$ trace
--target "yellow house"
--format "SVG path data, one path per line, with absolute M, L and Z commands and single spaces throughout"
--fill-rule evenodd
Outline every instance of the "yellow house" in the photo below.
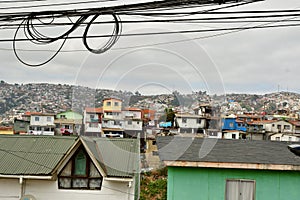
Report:
M 108 99 L 104 99 L 103 102 L 103 109 L 104 113 L 106 111 L 117 111 L 121 112 L 122 106 L 122 101 L 120 99 L 112 98 L 106 98 Z
M 13 129 L 12 127 L 7 127 L 1 126 L 0 129 L 0 134 L 14 134 Z

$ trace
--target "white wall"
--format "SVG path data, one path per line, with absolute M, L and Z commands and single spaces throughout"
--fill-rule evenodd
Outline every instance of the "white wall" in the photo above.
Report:
M 43 116 L 33 115 L 32 117 L 31 115 L 30 121 L 30 125 L 36 126 L 34 125 L 43 126 L 52 126 L 56 125 L 54 123 L 54 116 Z M 34 120 L 36 119 L 37 116 L 39 119 L 38 121 Z
M 134 187 L 128 188 L 128 182 L 103 181 L 102 188 L 101 190 L 68 190 L 58 189 L 58 185 L 57 181 L 39 180 L 25 180 L 25 194 L 30 194 L 34 196 L 38 200 L 51 200 L 55 199 L 60 200 L 134 200 Z M 19 184 L 19 179 L 0 179 L 0 200 L 13 200 L 20 199 L 21 191 L 21 184 Z
M 19 200 L 21 197 L 21 186 L 19 183 L 19 179 L 0 179 L 0 199 L 3 200 Z
M 186 118 L 186 123 L 183 123 L 182 118 L 177 118 L 176 119 L 179 126 L 179 127 L 184 128 L 203 128 L 205 127 L 205 123 L 206 119 L 201 118 L 201 122 L 199 124 L 198 122 L 199 118 L 194 118 L 182 117 L 185 118 Z

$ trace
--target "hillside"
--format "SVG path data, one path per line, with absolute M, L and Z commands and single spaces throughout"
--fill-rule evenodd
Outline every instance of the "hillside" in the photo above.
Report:
M 15 117 L 22 114 L 27 111 L 32 111 L 56 113 L 72 109 L 73 110 L 81 113 L 85 107 L 98 107 L 102 106 L 102 99 L 109 97 L 116 97 L 122 99 L 124 107 L 129 107 L 147 108 L 155 110 L 162 113 L 166 107 L 171 107 L 184 112 L 189 112 L 200 103 L 208 103 L 219 108 L 223 112 L 263 112 L 272 113 L 280 109 L 284 109 L 297 113 L 300 109 L 300 95 L 296 93 L 284 92 L 264 94 L 265 95 L 247 94 L 209 95 L 204 91 L 193 92 L 192 94 L 181 94 L 175 90 L 172 94 L 161 94 L 149 96 L 142 95 L 137 90 L 135 93 L 126 91 L 117 91 L 105 89 L 94 89 L 86 87 L 62 84 L 35 83 L 29 84 L 10 84 L 0 81 L 0 117 L 7 118 Z

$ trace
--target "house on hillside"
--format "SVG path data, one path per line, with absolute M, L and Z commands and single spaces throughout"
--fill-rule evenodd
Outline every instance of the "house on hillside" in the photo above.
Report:
M 101 136 L 102 128 L 102 124 L 103 110 L 102 108 L 98 108 L 88 107 L 84 109 L 83 120 L 84 129 L 83 134 L 87 136 Z
M 103 111 L 102 130 L 103 136 L 108 137 L 124 137 L 124 122 L 122 114 L 122 100 L 115 98 L 108 98 L 103 100 Z
M 144 138 L 143 131 L 143 130 L 142 110 L 138 108 L 127 107 L 129 108 L 122 109 L 122 117 L 124 121 L 123 124 L 124 131 L 125 137 L 129 137 L 129 138 L 133 137 L 135 138 L 139 136 L 140 137 Z
M 231 140 L 202 138 L 180 137 L 166 137 L 157 137 L 158 152 L 160 158 L 168 168 L 168 200 L 180 200 L 185 199 L 194 200 L 198 199 L 205 200 L 215 199 L 222 200 L 256 200 L 298 200 L 300 196 L 300 192 L 299 188 L 300 182 L 300 157 L 289 150 L 288 146 L 292 143 L 283 142 L 252 140 Z
M 58 113 L 55 117 L 54 124 L 55 122 L 56 127 L 56 131 L 58 135 L 78 135 L 80 134 L 83 122 L 83 116 L 80 114 L 76 112 L 72 111 L 66 111 L 64 112 Z
M 0 151 L 1 162 L 0 173 L 0 188 L 1 200 L 24 199 L 32 199 L 53 200 L 51 199 L 81 200 L 85 199 L 92 200 L 110 199 L 115 200 L 134 200 L 139 198 L 139 144 L 138 140 L 132 139 L 123 139 L 97 138 L 83 136 L 79 137 L 67 136 L 2 136 L 0 138 L 0 144 L 2 151 Z
M 35 135 L 54 135 L 55 133 L 54 128 L 55 130 L 54 118 L 54 114 L 40 113 L 31 113 L 30 116 L 30 123 L 29 127 L 28 134 Z
M 195 134 L 199 133 L 204 134 L 207 125 L 206 121 L 206 117 L 205 117 L 201 115 L 192 114 L 182 113 L 176 113 L 175 115 L 175 119 L 176 123 L 178 126 L 179 127 L 178 130 L 179 133 L 190 133 Z
M 19 134 L 27 134 L 29 130 L 30 121 L 26 121 L 28 120 L 14 118 L 13 129 L 13 133 L 18 135 Z

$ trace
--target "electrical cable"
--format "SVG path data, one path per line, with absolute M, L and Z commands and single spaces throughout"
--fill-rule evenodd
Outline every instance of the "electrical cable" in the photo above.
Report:
M 117 41 L 121 35 L 123 21 L 122 23 L 119 16 L 122 12 L 127 13 L 141 10 L 145 11 L 150 10 L 156 10 L 178 8 L 184 8 L 201 4 L 213 4 L 217 3 L 209 0 L 202 0 L 199 4 L 199 0 L 161 0 L 159 1 L 155 1 L 129 4 L 107 7 L 75 10 L 55 11 L 44 11 L 33 13 L 29 13 L 25 19 L 23 15 L 18 14 L 10 15 L 1 15 L 0 20 L 18 21 L 22 20 L 15 32 L 13 39 L 13 50 L 15 55 L 20 62 L 31 67 L 36 67 L 44 65 L 52 60 L 62 49 L 67 39 L 73 39 L 82 38 L 85 48 L 92 53 L 99 54 L 103 53 L 110 49 Z M 21 41 L 29 41 L 38 45 L 45 45 L 53 43 L 59 40 L 63 40 L 58 49 L 50 58 L 43 62 L 36 64 L 27 63 L 17 54 L 16 42 Z M 112 15 L 114 27 L 112 33 L 107 35 L 88 35 L 91 26 L 99 17 L 106 15 Z M 42 33 L 39 29 L 39 27 L 47 27 L 51 26 L 56 18 L 64 18 L 62 17 L 68 18 L 71 22 L 71 27 L 67 30 L 57 36 L 48 36 Z M 218 31 L 231 30 L 229 29 L 212 29 L 208 30 L 187 30 L 146 33 L 122 34 L 122 36 L 137 36 L 156 35 L 180 33 L 192 33 L 203 32 Z M 90 47 L 88 43 L 88 38 L 104 38 L 109 37 L 108 41 L 101 47 L 96 49 Z M 78 27 L 86 25 L 84 32 L 82 36 L 70 36 Z M 17 38 L 19 32 L 23 27 L 25 38 Z M 247 1 L 241 4 L 246 4 L 262 0 L 253 0 L 251 1 Z M 74 17 L 78 17 L 74 24 L 70 18 L 70 17 Z M 239 4 L 235 4 L 225 7 L 231 7 L 241 5 L 240 3 Z M 52 19 L 48 22 L 41 21 L 43 19 L 48 19 Z M 90 22 L 86 22 L 89 17 L 91 17 Z M 41 26 L 36 26 L 38 21 Z M 227 1 L 231 3 L 236 1 Z M 209 13 L 207 10 L 203 12 Z M 106 0 L 109 1 L 116 1 L 114 0 Z M 80 3 L 79 1 L 74 3 Z M 218 10 L 219 8 L 212 10 Z M 144 19 L 143 23 L 146 23 Z

